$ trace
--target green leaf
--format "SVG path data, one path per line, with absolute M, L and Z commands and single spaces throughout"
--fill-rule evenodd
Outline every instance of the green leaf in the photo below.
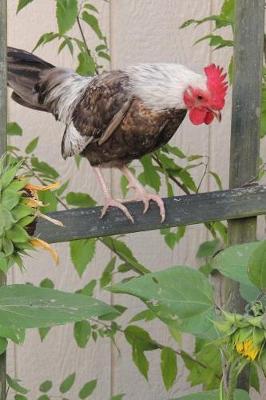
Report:
M 59 33 L 49 32 L 47 33 L 43 33 L 45 34 L 41 35 L 37 42 L 32 51 L 33 52 L 39 47 L 48 43 L 59 37 Z
M 16 136 L 22 136 L 23 131 L 21 127 L 15 122 L 11 122 L 7 123 L 7 135 Z
M 12 215 L 9 210 L 8 210 L 5 208 L 0 204 L 0 236 L 2 235 L 4 230 L 6 230 L 10 229 L 15 221 L 14 220 Z
M 132 351 L 132 358 L 135 364 L 142 375 L 144 376 L 146 380 L 148 380 L 148 376 L 149 364 L 147 359 L 143 351 L 139 348 L 135 346 L 133 346 Z
M 95 280 L 91 280 L 85 287 L 78 291 L 81 294 L 89 296 L 92 296 L 95 288 L 97 284 L 97 281 L 94 279 Z
M 12 210 L 19 202 L 20 198 L 20 194 L 18 194 L 18 192 L 11 190 L 7 188 L 3 193 L 2 195 L 1 202 L 2 206 L 7 208 L 8 210 Z
M 16 12 L 18 13 L 19 12 L 30 3 L 34 1 L 32 0 L 19 0 Z
M 91 55 L 84 51 L 83 51 L 79 53 L 78 58 L 79 64 L 76 70 L 77 73 L 83 76 L 91 76 L 95 75 L 96 69 L 96 65 L 94 60 Z
M 75 323 L 74 328 L 74 337 L 78 346 L 81 348 L 85 348 L 91 336 L 91 326 L 89 322 L 85 320 L 84 321 L 80 321 Z
M 173 154 L 177 157 L 182 159 L 186 158 L 186 156 L 182 150 L 176 146 L 172 146 L 168 144 L 166 145 L 162 148 L 162 150 L 166 150 L 168 152 Z
M 39 388 L 40 391 L 44 393 L 47 393 L 52 387 L 53 386 L 52 381 L 48 380 L 46 381 L 45 381 L 42 383 L 41 384 Z
M 68 293 L 52 289 L 41 288 L 30 285 L 12 285 L 0 287 L 0 320 L 2 325 L 15 328 L 31 328 L 46 327 L 84 320 L 89 318 L 102 316 L 112 312 L 120 315 L 114 308 L 100 301 L 84 295 Z
M 2 172 L 0 167 L 0 183 L 3 189 L 5 189 L 12 181 L 15 177 L 18 171 L 22 164 L 22 162 L 20 162 L 15 165 L 16 166 L 10 167 L 3 173 Z M 0 166 L 1 168 L 1 164 Z
M 17 244 L 17 245 L 21 243 L 27 243 L 30 238 L 30 237 L 26 231 L 25 229 L 18 225 L 14 225 L 11 229 L 6 232 L 6 238 L 12 240 L 12 242 Z
M 41 207 L 41 212 L 45 214 L 50 212 L 57 211 L 58 201 L 55 191 L 46 190 L 44 191 L 39 191 L 38 196 L 39 200 L 41 200 L 45 206 Z
M 31 159 L 31 163 L 34 171 L 38 172 L 43 176 L 52 180 L 54 180 L 58 178 L 59 177 L 59 173 L 52 167 L 50 165 L 43 161 L 41 161 L 36 157 L 32 157 Z
M 225 276 L 238 282 L 243 283 L 247 285 L 251 285 L 250 279 L 249 279 L 247 271 L 248 261 L 252 253 L 257 249 L 261 242 L 252 242 L 244 244 L 232 246 L 224 250 L 217 255 L 213 260 L 212 264 L 214 269 L 216 269 Z
M 247 268 L 248 272 L 248 276 L 250 280 L 256 287 L 265 292 L 266 288 L 266 241 L 262 241 L 258 246 L 252 253 L 248 261 L 248 266 Z
M 75 372 L 71 374 L 61 383 L 61 384 L 59 389 L 62 394 L 63 392 L 63 394 L 69 391 L 73 385 L 75 381 L 76 376 Z
M 53 289 L 54 287 L 54 283 L 48 278 L 43 279 L 40 283 L 40 287 L 44 288 L 48 288 Z
M 223 190 L 222 182 L 221 179 L 218 174 L 212 171 L 209 171 L 209 173 L 214 179 L 219 190 Z
M 151 310 L 147 309 L 147 310 L 142 311 L 136 314 L 130 321 L 130 322 L 134 322 L 142 320 L 146 321 L 150 321 L 156 318 L 156 314 Z
M 185 396 L 180 397 L 172 400 L 221 400 L 220 394 L 219 390 L 212 390 L 214 391 L 209 391 L 197 393 L 195 393 Z M 242 390 L 236 390 L 235 393 L 234 400 L 250 400 L 250 398 L 247 392 Z
M 111 400 L 123 400 L 123 399 L 125 395 L 124 392 L 123 394 L 119 394 L 119 395 L 112 396 Z
M 84 3 L 84 8 L 86 8 L 97 13 L 98 13 L 98 11 L 96 7 L 91 4 L 87 3 L 85 5 Z
M 69 205 L 84 208 L 89 207 L 93 207 L 96 205 L 96 201 L 89 195 L 85 193 L 77 192 L 69 192 L 66 197 L 66 200 Z
M 153 350 L 158 349 L 158 345 L 150 336 L 148 332 L 147 332 L 143 329 L 135 325 L 130 325 L 125 329 L 124 333 L 127 340 L 131 346 L 136 347 L 143 351 L 149 351 Z
M 123 261 L 131 267 L 131 269 L 141 274 L 145 274 L 145 273 L 149 272 L 149 270 L 139 263 L 132 253 L 132 252 L 126 244 L 120 240 L 110 237 L 103 237 L 101 241 Z
M 16 394 L 14 398 L 16 400 L 28 400 L 28 398 L 23 395 L 17 394 Z
M 175 381 L 177 373 L 177 360 L 176 353 L 171 348 L 167 347 L 166 347 L 162 349 L 161 354 L 161 371 L 165 388 L 168 390 L 172 387 Z
M 11 378 L 8 374 L 7 377 L 7 382 L 10 387 L 16 392 L 22 394 L 26 394 L 30 391 L 29 390 L 20 385 L 19 380 L 14 378 Z
M 30 238 L 26 231 L 21 227 L 18 225 L 14 225 L 10 230 L 6 232 L 6 237 L 11 240 L 12 240 L 13 243 L 22 243 L 27 242 Z
M 37 400 L 51 400 L 46 394 L 42 394 L 44 395 L 39 396 Z
M 14 246 L 11 240 L 7 239 L 8 238 L 3 238 L 2 241 L 2 250 L 5 254 L 6 257 L 7 255 L 7 257 L 13 254 L 14 250 Z
M 0 325 L 0 337 L 3 337 L 11 339 L 11 340 L 17 344 L 21 344 L 24 342 L 25 338 L 25 331 L 24 329 L 8 327 L 6 326 Z
M 95 16 L 90 14 L 86 11 L 83 11 L 82 16 L 83 21 L 85 21 L 91 28 L 96 34 L 101 41 L 102 39 L 103 41 L 104 37 L 101 31 L 98 20 Z
M 196 257 L 200 258 L 207 257 L 212 257 L 219 249 L 221 244 L 219 240 L 215 239 L 216 240 L 208 241 L 207 241 L 201 244 L 197 252 Z
M 152 157 L 149 155 L 143 156 L 140 160 L 144 170 L 139 176 L 139 180 L 144 184 L 148 185 L 152 188 L 158 193 L 160 189 L 161 183 L 160 175 L 158 173 L 154 167 L 152 161 Z
M 8 342 L 6 338 L 0 337 L 0 355 L 4 353 L 5 352 L 7 348 Z
M 102 288 L 106 286 L 111 282 L 112 278 L 112 274 L 115 268 L 116 261 L 116 257 L 113 257 L 109 262 L 104 270 L 102 275 L 100 279 L 100 287 Z
M 57 0 L 56 3 L 56 13 L 58 29 L 61 36 L 71 29 L 74 25 L 78 16 L 78 1 L 76 0 Z
M 89 397 L 93 392 L 95 389 L 97 384 L 97 380 L 94 380 L 87 382 L 82 388 L 79 393 L 79 398 L 81 399 L 85 399 Z
M 260 391 L 260 380 L 259 378 L 257 366 L 252 363 L 251 362 L 250 369 L 250 386 L 254 388 L 259 394 Z
M 40 287 L 44 288 L 48 288 L 53 289 L 54 287 L 54 283 L 48 278 L 44 278 L 40 283 Z M 47 327 L 43 327 L 45 328 L 39 328 L 39 333 L 41 340 L 42 341 L 43 341 L 49 332 L 51 328 Z
M 71 240 L 70 245 L 71 259 L 78 274 L 81 277 L 86 269 L 87 265 L 91 262 L 95 254 L 96 246 L 96 239 L 92 238 L 94 239 L 84 239 L 72 241 Z
M 208 280 L 203 274 L 196 270 L 187 267 L 180 266 L 169 268 L 160 272 L 150 273 L 138 278 L 133 278 L 127 282 L 114 285 L 109 290 L 116 293 L 126 293 L 137 297 L 144 301 L 163 321 L 169 324 L 179 321 L 179 327 L 182 331 L 200 335 L 214 335 L 214 330 L 212 325 L 214 300 L 213 299 L 213 290 Z
M 36 148 L 38 144 L 39 138 L 40 137 L 38 137 L 34 138 L 26 147 L 25 150 L 26 154 L 29 154 L 33 152 Z

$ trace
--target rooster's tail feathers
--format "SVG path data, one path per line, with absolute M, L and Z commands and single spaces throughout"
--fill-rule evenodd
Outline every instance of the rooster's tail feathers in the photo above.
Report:
M 13 88 L 12 98 L 18 103 L 26 107 L 44 111 L 49 111 L 45 105 L 39 102 L 39 95 L 36 88 L 41 79 L 41 75 L 50 70 L 55 68 L 53 65 L 26 51 L 10 47 L 8 47 L 7 52 L 8 76 L 7 78 L 9 87 Z

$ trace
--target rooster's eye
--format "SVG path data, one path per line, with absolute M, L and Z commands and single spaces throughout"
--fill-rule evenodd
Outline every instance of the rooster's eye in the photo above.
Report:
M 199 95 L 197 97 L 198 100 L 203 100 L 203 96 Z

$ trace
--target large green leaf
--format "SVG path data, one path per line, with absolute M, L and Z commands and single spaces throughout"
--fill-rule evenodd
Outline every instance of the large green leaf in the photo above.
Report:
M 72 28 L 75 23 L 78 16 L 78 1 L 76 0 L 57 0 L 56 5 L 56 14 L 59 33 L 62 35 Z
M 93 317 L 97 317 L 105 315 L 111 312 L 119 314 L 115 309 L 100 301 L 84 295 L 67 293 L 56 290 L 31 286 L 32 285 L 11 285 L 0 288 L 0 325 L 17 328 L 30 328 L 45 327 L 79 321 Z
M 205 392 L 195 393 L 185 396 L 180 397 L 172 400 L 220 400 L 221 398 L 218 390 L 213 390 L 215 391 L 209 391 Z M 236 390 L 235 395 L 235 400 L 250 400 L 248 393 L 242 390 Z
M 260 242 L 252 242 L 249 243 L 233 246 L 230 247 L 221 252 L 214 258 L 213 263 L 213 268 L 217 269 L 223 275 L 229 278 L 239 282 L 247 285 L 251 285 L 250 279 L 249 279 L 247 271 L 248 262 L 249 258 L 253 252 L 260 244 Z
M 266 288 L 266 241 L 263 241 L 258 245 L 249 258 L 248 263 L 248 268 L 247 270 L 249 279 L 256 287 L 265 292 Z
M 134 278 L 127 282 L 117 284 L 109 288 L 112 292 L 119 293 L 126 293 L 137 297 L 144 301 L 160 318 L 169 324 L 180 323 L 181 330 L 199 334 L 204 332 L 207 329 L 206 322 L 210 330 L 212 323 L 210 316 L 213 311 L 213 289 L 206 277 L 198 271 L 187 267 L 179 266 L 170 268 L 160 272 L 150 273 L 138 278 Z M 202 318 L 203 324 L 203 332 L 199 332 L 199 322 Z M 186 330 L 186 324 L 190 327 Z

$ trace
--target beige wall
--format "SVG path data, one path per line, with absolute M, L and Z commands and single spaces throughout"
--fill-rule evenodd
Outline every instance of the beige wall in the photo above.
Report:
M 10 373 L 16 374 L 28 387 L 37 389 L 39 383 L 50 378 L 59 383 L 69 373 L 77 370 L 79 387 L 86 380 L 98 378 L 98 387 L 93 396 L 94 400 L 107 400 L 114 394 L 125 392 L 125 400 L 162 400 L 186 393 L 190 391 L 181 362 L 179 362 L 179 379 L 170 393 L 166 393 L 161 383 L 160 370 L 160 362 L 157 354 L 151 354 L 150 377 L 149 383 L 145 382 L 131 362 L 130 350 L 122 337 L 118 337 L 119 355 L 106 339 L 89 345 L 85 350 L 78 349 L 73 339 L 71 326 L 55 328 L 42 345 L 36 331 L 29 331 L 25 345 L 9 349 L 9 365 Z M 111 68 L 121 68 L 127 65 L 142 62 L 177 62 L 185 64 L 199 71 L 211 61 L 226 65 L 229 56 L 224 51 L 212 52 L 205 42 L 193 47 L 193 43 L 200 35 L 209 34 L 210 25 L 206 24 L 196 29 L 192 28 L 183 30 L 177 29 L 183 21 L 190 18 L 200 18 L 218 10 L 223 1 L 219 0 L 111 0 L 107 3 L 101 0 L 94 0 L 99 9 L 103 31 L 107 33 L 112 55 Z M 60 145 L 63 129 L 51 116 L 25 109 L 10 102 L 9 113 L 10 120 L 16 120 L 23 127 L 25 134 L 23 138 L 12 141 L 21 147 L 35 136 L 40 135 L 39 156 L 55 165 L 62 174 L 63 179 L 71 179 L 71 189 L 92 193 L 101 203 L 102 197 L 89 167 L 84 160 L 78 173 L 73 167 L 73 160 L 63 161 L 60 155 Z M 74 291 L 93 277 L 99 277 L 103 268 L 111 255 L 106 249 L 99 246 L 97 255 L 80 281 L 71 264 L 67 243 L 55 246 L 61 255 L 60 267 L 55 268 L 46 254 L 37 254 L 27 261 L 27 271 L 22 274 L 18 271 L 13 271 L 10 282 L 32 282 L 37 284 L 48 275 L 55 283 L 57 288 Z M 210 128 L 205 126 L 195 127 L 185 121 L 172 142 L 191 154 L 209 155 L 210 168 L 217 171 L 223 178 L 226 186 L 228 174 L 228 164 L 230 121 L 230 100 L 221 124 L 214 123 Z M 189 232 L 173 252 L 166 248 L 158 232 L 133 234 L 127 237 L 127 241 L 140 259 L 155 271 L 176 264 L 188 264 L 196 265 L 195 254 L 198 245 L 207 238 L 206 231 L 198 226 L 187 228 Z M 54 0 L 36 0 L 16 17 L 15 11 L 17 0 L 8 0 L 9 17 L 8 38 L 9 45 L 31 50 L 40 34 L 56 30 L 53 6 Z M 72 60 L 67 53 L 63 52 L 57 57 L 56 45 L 48 45 L 38 50 L 37 54 L 60 66 L 72 66 Z M 153 336 L 165 344 L 170 343 L 169 334 L 161 323 L 151 323 L 150 328 Z M 110 179 L 112 174 L 112 190 L 116 193 L 118 189 L 119 173 L 107 171 L 106 176 Z M 132 314 L 141 308 L 141 303 L 124 296 L 124 303 L 130 306 Z M 116 302 L 121 300 L 102 291 L 96 295 L 106 301 Z M 213 182 L 207 178 L 204 182 L 202 190 L 210 190 L 214 188 Z M 187 338 L 186 347 L 190 350 L 191 340 Z M 196 175 L 200 176 L 202 171 L 198 170 Z M 37 397 L 36 391 L 32 398 Z M 75 400 L 73 393 L 71 399 Z

